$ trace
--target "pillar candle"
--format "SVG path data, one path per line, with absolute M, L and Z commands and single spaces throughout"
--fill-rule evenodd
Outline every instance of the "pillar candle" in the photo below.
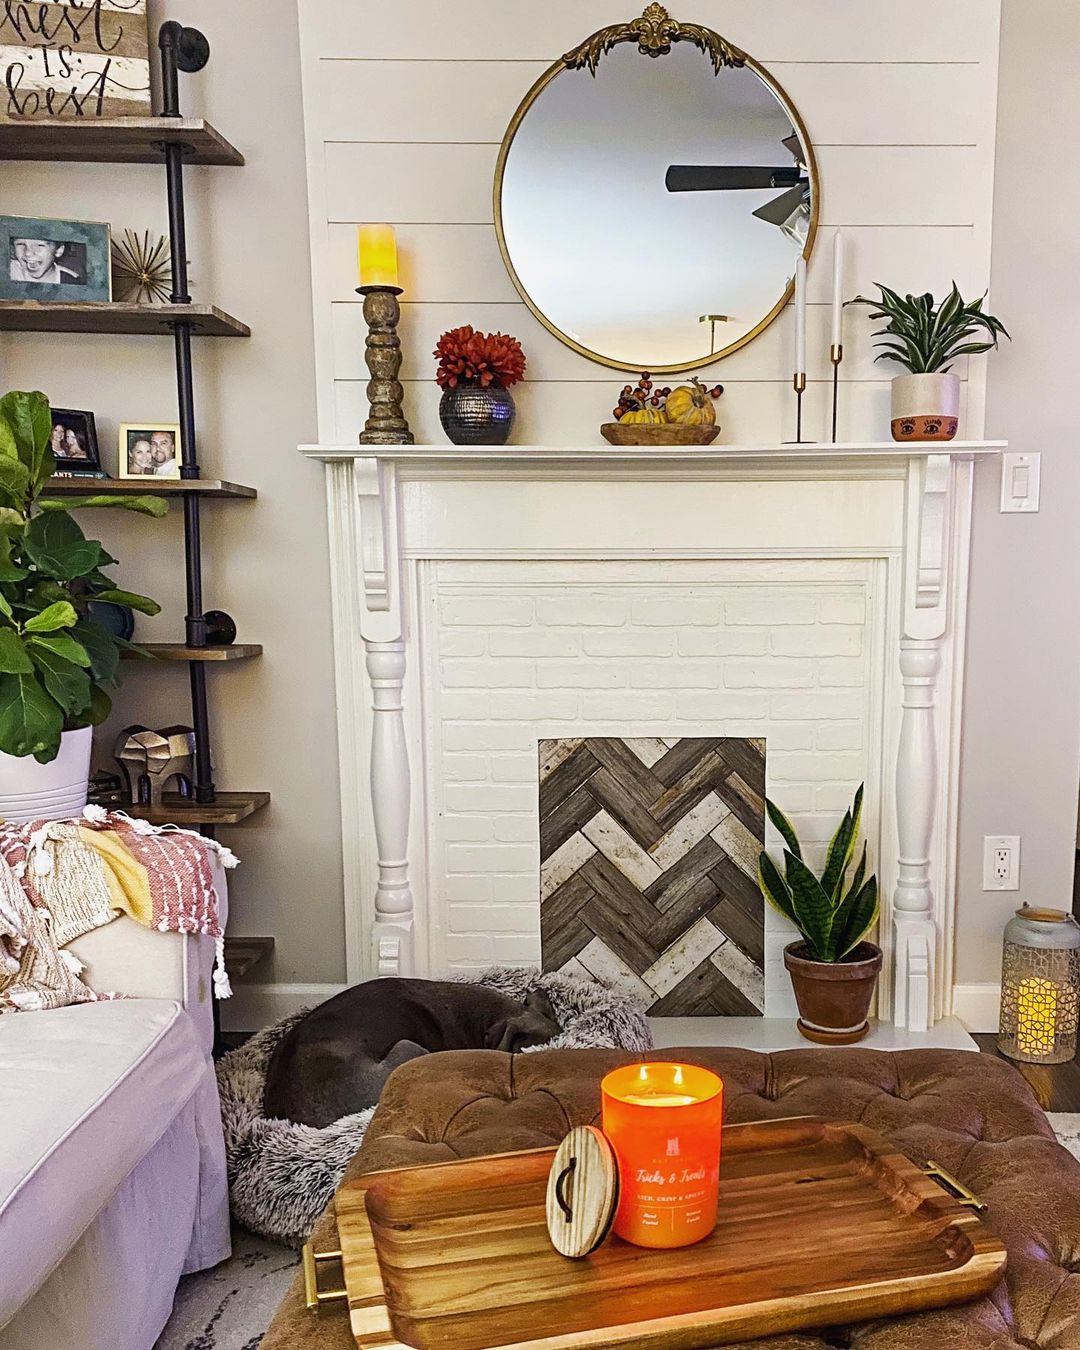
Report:
M 1051 980 L 1032 977 L 1021 981 L 1017 990 L 1017 1044 L 1020 1052 L 1026 1056 L 1038 1057 L 1051 1055 L 1056 1047 L 1058 1003 L 1058 989 Z
M 797 262 L 795 278 L 795 325 L 796 329 L 795 366 L 794 374 L 798 375 L 806 373 L 806 260 L 801 255 Z
M 393 226 L 384 224 L 371 225 L 358 226 L 358 246 L 359 278 L 361 286 L 398 287 L 398 268 L 396 239 Z
M 667 1062 L 625 1066 L 610 1073 L 601 1081 L 602 1127 L 615 1152 L 619 1171 L 620 1195 L 612 1231 L 624 1240 L 643 1247 L 676 1248 L 698 1242 L 710 1234 L 716 1225 L 724 1084 L 713 1072 L 694 1066 Z
M 836 230 L 834 238 L 832 318 L 831 343 L 834 348 L 842 346 L 843 314 L 843 287 L 844 283 L 843 270 L 843 246 L 842 231 Z

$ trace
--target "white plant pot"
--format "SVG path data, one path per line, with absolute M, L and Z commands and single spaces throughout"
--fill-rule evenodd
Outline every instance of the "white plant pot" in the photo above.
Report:
M 58 756 L 48 764 L 40 764 L 32 756 L 18 757 L 0 752 L 0 818 L 17 823 L 38 819 L 66 819 L 80 815 L 87 802 L 92 732 L 89 727 L 63 732 Z
M 958 429 L 960 405 L 960 379 L 950 372 L 900 375 L 892 380 L 891 431 L 894 440 L 947 441 L 954 438 Z

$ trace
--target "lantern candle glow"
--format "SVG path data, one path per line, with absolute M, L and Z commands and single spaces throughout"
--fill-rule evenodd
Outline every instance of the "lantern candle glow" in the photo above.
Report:
M 619 1173 L 619 1201 L 613 1227 L 614 1234 L 636 1245 L 655 1248 L 675 1248 L 693 1244 L 708 1236 L 716 1225 L 723 1104 L 723 1082 L 716 1074 L 696 1066 L 670 1063 L 630 1065 L 607 1074 L 601 1084 L 603 1131 L 615 1151 Z

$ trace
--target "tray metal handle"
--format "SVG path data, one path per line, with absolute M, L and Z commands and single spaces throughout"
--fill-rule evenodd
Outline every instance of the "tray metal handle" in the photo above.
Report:
M 928 1159 L 924 1172 L 927 1177 L 936 1181 L 962 1205 L 980 1213 L 986 1210 L 987 1205 L 957 1179 L 931 1159 Z
M 343 1287 L 319 1289 L 319 1267 L 324 1264 L 342 1261 L 342 1250 L 337 1250 L 317 1253 L 309 1240 L 303 1245 L 302 1256 L 305 1296 L 305 1306 L 310 1313 L 328 1304 L 347 1301 L 348 1295 L 347 1290 Z

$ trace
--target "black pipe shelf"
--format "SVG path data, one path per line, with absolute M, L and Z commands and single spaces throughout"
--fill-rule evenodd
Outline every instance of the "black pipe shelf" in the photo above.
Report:
M 91 477 L 60 476 L 51 478 L 45 495 L 50 497 L 63 496 L 139 496 L 150 495 L 164 497 L 194 495 L 201 499 L 255 500 L 259 494 L 255 488 L 222 480 L 210 479 L 102 479 Z
M 169 336 L 181 324 L 189 326 L 192 336 L 249 337 L 249 327 L 215 306 L 199 304 L 160 304 L 156 305 L 113 302 L 81 303 L 61 303 L 0 300 L 0 331 Z
M 233 663 L 261 656 L 263 649 L 262 644 L 238 643 L 222 646 L 189 647 L 181 643 L 149 643 L 139 641 L 138 647 L 156 662 L 194 662 Z M 139 660 L 139 652 L 124 650 L 121 655 L 126 659 Z
M 132 163 L 159 164 L 164 162 L 166 144 L 180 144 L 186 165 L 243 166 L 245 157 L 215 128 L 203 119 L 146 117 L 140 118 L 21 121 L 0 122 L 0 160 L 14 161 L 65 162 L 124 164 Z

